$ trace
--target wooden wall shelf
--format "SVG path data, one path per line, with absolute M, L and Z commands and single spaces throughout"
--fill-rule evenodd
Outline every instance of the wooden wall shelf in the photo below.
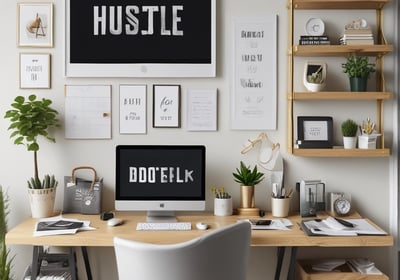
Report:
M 307 157 L 386 157 L 390 156 L 390 149 L 352 149 L 334 148 L 332 149 L 293 149 L 293 155 Z
M 293 56 L 310 56 L 314 57 L 339 56 L 346 56 L 353 53 L 361 53 L 367 56 L 382 56 L 392 52 L 394 48 L 393 45 L 295 45 L 293 48 Z
M 378 10 L 383 8 L 385 4 L 391 2 L 391 0 L 327 0 L 323 1 L 319 0 L 294 0 L 293 3 L 294 9 L 355 9 L 359 10 L 364 9 L 374 9 Z
M 296 100 L 388 100 L 393 98 L 393 93 L 389 92 L 294 92 L 293 99 Z

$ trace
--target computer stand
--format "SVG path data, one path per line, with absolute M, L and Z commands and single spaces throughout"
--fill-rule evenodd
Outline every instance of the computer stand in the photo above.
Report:
M 174 211 L 148 211 L 146 221 L 149 222 L 167 222 L 165 223 L 172 222 L 177 222 L 177 219 Z

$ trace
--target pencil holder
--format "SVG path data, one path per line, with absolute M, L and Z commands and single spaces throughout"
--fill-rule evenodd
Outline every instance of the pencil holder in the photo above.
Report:
M 217 216 L 228 216 L 232 215 L 233 210 L 232 203 L 232 198 L 215 198 L 214 201 L 214 215 Z
M 271 200 L 271 204 L 272 216 L 277 217 L 286 217 L 289 215 L 290 201 L 290 197 L 282 198 L 276 198 L 272 197 Z

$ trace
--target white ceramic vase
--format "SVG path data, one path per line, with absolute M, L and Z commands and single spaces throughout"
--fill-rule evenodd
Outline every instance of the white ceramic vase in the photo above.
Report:
M 376 147 L 377 137 L 381 135 L 379 134 L 373 134 L 367 135 L 369 134 L 365 134 L 358 136 L 358 147 L 361 149 L 376 149 Z
M 228 216 L 232 215 L 233 211 L 232 200 L 232 198 L 215 198 L 214 201 L 214 215 L 217 216 Z
M 357 137 L 356 136 L 352 137 L 349 137 L 343 136 L 343 139 L 344 149 L 352 149 L 356 148 L 357 141 Z
M 50 188 L 46 189 L 28 189 L 29 198 L 30 202 L 32 217 L 35 218 L 40 218 L 51 217 L 54 213 L 54 205 L 56 192 L 56 188 Z

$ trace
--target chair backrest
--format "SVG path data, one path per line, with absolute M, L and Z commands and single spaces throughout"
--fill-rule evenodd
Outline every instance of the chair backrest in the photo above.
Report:
M 242 221 L 237 223 L 215 230 L 200 237 L 183 243 L 163 245 L 151 244 L 132 241 L 116 237 L 114 239 L 114 248 L 116 257 L 119 280 L 223 280 L 227 279 L 232 280 L 245 280 L 247 271 L 250 248 L 251 230 L 251 226 L 247 221 Z

